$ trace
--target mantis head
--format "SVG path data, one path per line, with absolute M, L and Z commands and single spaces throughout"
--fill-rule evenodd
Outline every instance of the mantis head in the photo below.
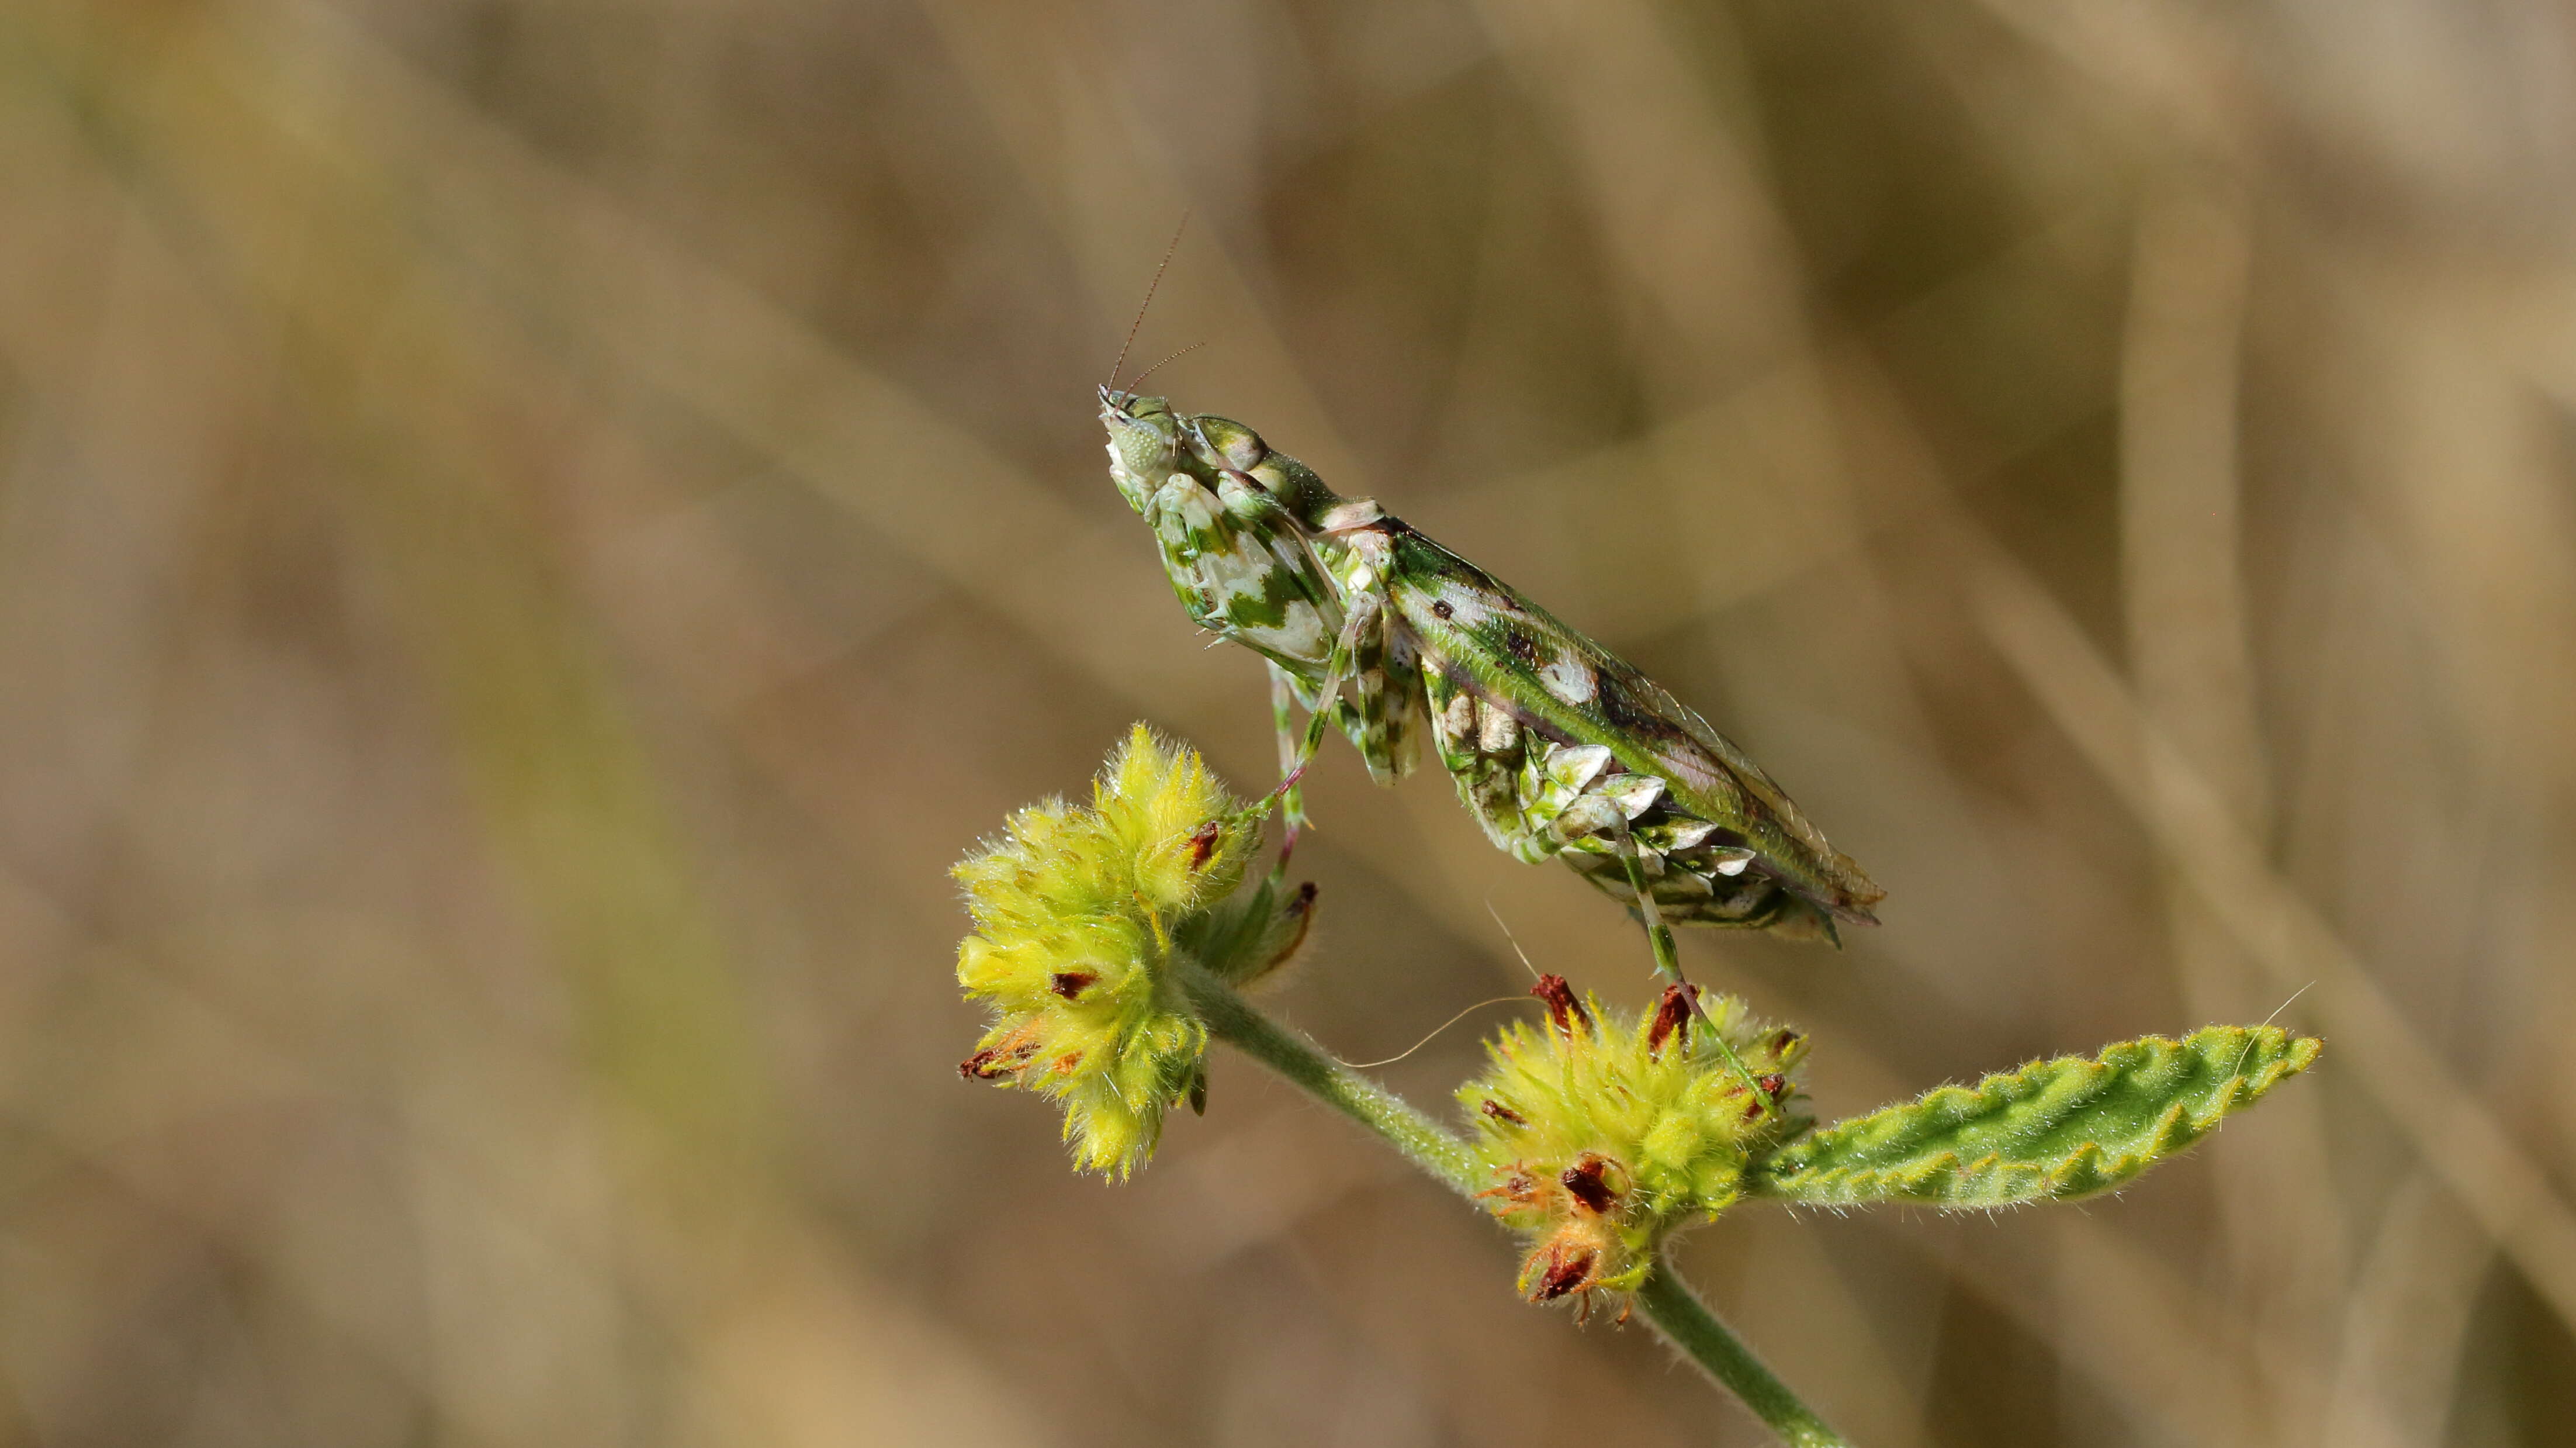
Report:
M 1108 450 L 1113 479 L 1128 502 L 1141 513 L 1155 490 L 1180 466 L 1182 443 L 1179 420 L 1166 399 L 1113 390 L 1105 385 L 1100 388 L 1101 419 L 1108 434 Z

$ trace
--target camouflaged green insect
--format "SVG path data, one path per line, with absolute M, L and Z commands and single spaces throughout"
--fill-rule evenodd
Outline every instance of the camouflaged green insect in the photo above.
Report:
M 1836 921 L 1875 924 L 1870 907 L 1884 895 L 1742 751 L 1637 669 L 1367 499 L 1346 498 L 1243 424 L 1104 385 L 1098 392 L 1114 482 L 1153 532 L 1167 576 L 1193 621 L 1269 661 L 1287 792 L 1331 724 L 1341 727 L 1381 784 L 1409 773 L 1424 724 L 1462 800 L 1498 847 L 1529 863 L 1559 858 L 1612 897 L 1641 906 L 1665 969 L 1675 975 L 1663 922 L 1764 929 L 1793 938 L 1837 939 Z M 1301 741 L 1292 727 L 1291 702 L 1309 713 Z M 1301 819 L 1291 796 L 1290 844 Z

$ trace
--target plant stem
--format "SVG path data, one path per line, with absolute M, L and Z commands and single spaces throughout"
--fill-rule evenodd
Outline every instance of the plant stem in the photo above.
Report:
M 1412 1162 L 1473 1202 L 1484 1183 L 1466 1144 L 1426 1114 L 1333 1059 L 1307 1038 L 1268 1019 L 1208 970 L 1180 956 L 1173 961 L 1181 985 L 1213 1035 L 1263 1062 L 1278 1074 L 1373 1131 Z M 1666 1339 L 1741 1400 L 1793 1448 L 1849 1448 L 1847 1444 L 1765 1366 L 1659 1257 L 1637 1292 L 1639 1307 Z
M 1638 1304 L 1647 1320 L 1672 1344 L 1733 1392 L 1791 1448 L 1849 1448 L 1848 1441 L 1826 1424 L 1784 1385 L 1681 1279 L 1661 1253 L 1637 1291 Z
M 1198 1013 L 1214 1035 L 1266 1064 L 1277 1074 L 1372 1130 L 1423 1170 L 1471 1199 L 1482 1185 L 1468 1147 L 1430 1117 L 1392 1093 L 1342 1066 L 1308 1039 L 1269 1020 L 1214 975 L 1184 960 L 1176 960 L 1183 986 Z

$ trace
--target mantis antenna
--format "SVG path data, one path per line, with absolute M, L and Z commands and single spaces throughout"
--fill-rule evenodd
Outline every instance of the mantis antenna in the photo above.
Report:
M 1112 391 L 1117 391 L 1117 376 L 1130 349 L 1166 269 L 1176 250 L 1189 218 L 1189 212 L 1185 210 L 1158 265 L 1113 366 L 1109 384 Z

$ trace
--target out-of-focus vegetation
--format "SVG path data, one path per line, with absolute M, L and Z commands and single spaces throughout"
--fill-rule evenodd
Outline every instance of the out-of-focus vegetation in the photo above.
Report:
M 1127 1186 L 1069 1173 L 1048 1112 L 955 1078 L 978 1024 L 950 975 L 964 919 L 944 869 L 1018 804 L 1081 784 L 1131 718 L 1188 736 L 1244 787 L 1270 766 L 1265 693 L 1249 655 L 1201 651 L 1103 469 L 1092 392 L 1177 218 L 1195 215 L 1138 346 L 1187 405 L 1239 416 L 1624 651 L 1742 741 L 1891 893 L 1846 953 L 1692 933 L 1692 972 L 1836 1042 L 1808 1084 L 1827 1117 L 2018 1057 L 2271 1014 L 2332 1043 L 2314 1078 L 2177 1166 L 2084 1213 L 1804 1221 L 1746 1208 L 1693 1240 L 1690 1273 L 1824 1414 L 1866 1444 L 2564 1444 L 2576 1428 L 2576 228 L 2576 20 L 2535 0 L 2053 0 L 1055 4 L 14 3 L 0 19 L 0 1441 L 36 1444 L 1373 1444 L 1752 1441 L 1647 1339 L 1519 1306 L 1503 1235 L 1236 1057 Z M 1495 853 L 1432 776 L 1381 793 L 1333 746 L 1299 858 L 1324 889 L 1314 960 L 1271 1001 L 1353 1060 L 1392 1055 L 1460 1006 L 1523 982 L 1487 901 L 1540 965 L 1636 1006 L 1652 989 L 1636 933 L 1581 882 Z M 1435 1100 L 1478 1059 L 1464 1027 L 1382 1074 Z

